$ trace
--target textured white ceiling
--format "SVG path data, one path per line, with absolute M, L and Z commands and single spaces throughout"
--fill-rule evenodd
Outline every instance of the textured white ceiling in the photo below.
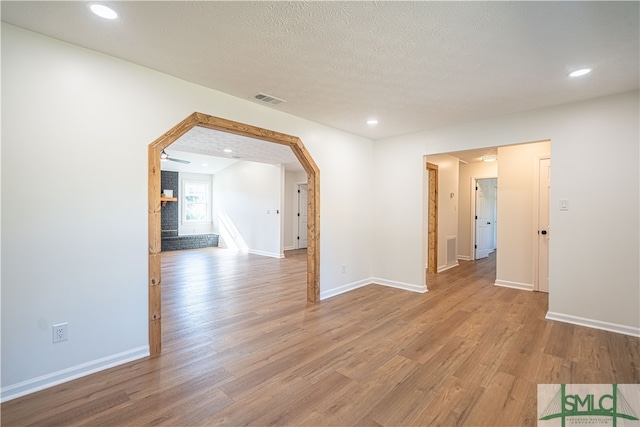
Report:
M 109 2 L 122 16 L 113 23 L 90 15 L 85 2 L 1 2 L 3 21 L 134 62 L 247 100 L 260 91 L 288 101 L 272 108 L 374 139 L 637 89 L 639 85 L 639 2 L 309 2 L 221 2 L 175 1 Z M 582 79 L 568 79 L 568 71 L 587 66 L 595 70 Z M 381 123 L 375 127 L 366 126 L 365 120 L 375 115 Z
M 187 132 L 171 145 L 171 149 L 207 155 L 275 164 L 298 163 L 297 159 L 289 147 L 239 135 L 223 132 L 214 131 L 200 126 L 196 126 Z M 230 153 L 225 153 L 226 148 L 233 151 Z
M 184 164 L 179 162 L 167 161 L 161 161 L 160 165 L 162 171 L 172 171 L 190 173 L 208 174 L 213 175 L 239 161 L 235 159 L 216 157 L 175 150 L 172 146 L 166 149 L 166 152 L 170 158 L 190 161 L 192 163 Z
M 483 161 L 482 158 L 486 156 L 495 156 L 497 159 L 497 147 L 489 147 L 485 148 L 452 152 L 448 153 L 452 156 L 456 157 L 460 160 L 465 163 L 477 163 Z
M 163 170 L 170 170 L 188 172 L 208 173 L 213 174 L 239 160 L 284 165 L 287 170 L 303 171 L 303 168 L 289 147 L 239 135 L 217 131 L 197 126 L 187 132 L 168 147 L 166 151 L 171 157 L 180 158 L 191 161 L 192 165 L 182 165 L 176 162 L 165 162 L 161 165 Z M 202 163 L 207 163 L 207 167 L 202 167 Z M 225 149 L 233 150 L 226 154 Z

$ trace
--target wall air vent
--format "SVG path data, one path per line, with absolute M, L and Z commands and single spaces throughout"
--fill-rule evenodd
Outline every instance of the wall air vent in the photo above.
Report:
M 285 100 L 269 95 L 263 93 L 259 93 L 254 96 L 254 100 L 255 99 L 261 102 L 267 103 L 272 105 L 276 105 L 281 103 L 286 102 Z
M 457 236 L 450 236 L 446 238 L 446 260 L 447 266 L 452 266 L 457 264 Z

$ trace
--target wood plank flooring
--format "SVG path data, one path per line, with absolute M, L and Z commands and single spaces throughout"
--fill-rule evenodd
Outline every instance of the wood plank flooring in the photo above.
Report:
M 181 426 L 249 425 L 324 426 L 535 426 L 537 383 L 640 383 L 640 339 L 546 320 L 547 295 L 493 286 L 495 275 L 495 257 L 468 262 L 446 272 L 429 276 L 429 293 L 420 294 L 372 285 L 315 304 L 306 302 L 306 256 L 304 251 L 291 251 L 283 260 L 240 254 L 217 248 L 163 253 L 163 348 L 161 356 L 137 361 L 1 404 L 2 426 L 131 426 L 154 425 Z

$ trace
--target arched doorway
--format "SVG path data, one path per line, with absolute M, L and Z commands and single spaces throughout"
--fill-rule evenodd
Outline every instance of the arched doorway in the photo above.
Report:
M 149 163 L 148 182 L 149 272 L 149 344 L 151 356 L 158 355 L 161 350 L 161 271 L 160 267 L 161 235 L 160 217 L 161 211 L 161 184 L 160 155 L 163 150 L 195 126 L 199 126 L 289 146 L 307 173 L 308 196 L 307 201 L 307 299 L 312 302 L 319 301 L 319 268 L 320 264 L 319 245 L 319 218 L 320 184 L 319 169 L 299 138 L 285 134 L 196 112 L 192 114 L 149 145 L 148 158 Z

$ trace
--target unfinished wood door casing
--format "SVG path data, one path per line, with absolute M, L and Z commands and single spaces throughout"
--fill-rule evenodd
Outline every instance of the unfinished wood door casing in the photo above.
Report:
M 320 266 L 319 229 L 320 199 L 320 180 L 318 167 L 300 139 L 293 136 L 249 125 L 195 112 L 150 144 L 148 150 L 149 169 L 148 174 L 148 195 L 149 205 L 148 209 L 149 259 L 149 344 L 151 356 L 158 355 L 161 350 L 161 281 L 160 266 L 161 238 L 161 180 L 160 155 L 163 150 L 195 126 L 199 126 L 211 129 L 289 146 L 307 173 L 308 194 L 307 201 L 307 230 L 308 236 L 307 259 L 307 299 L 312 302 L 320 301 L 319 270 Z
M 438 217 L 437 213 L 438 205 L 438 165 L 426 162 L 426 167 L 428 171 L 429 184 L 428 189 L 428 257 L 428 273 L 437 273 L 438 223 Z

